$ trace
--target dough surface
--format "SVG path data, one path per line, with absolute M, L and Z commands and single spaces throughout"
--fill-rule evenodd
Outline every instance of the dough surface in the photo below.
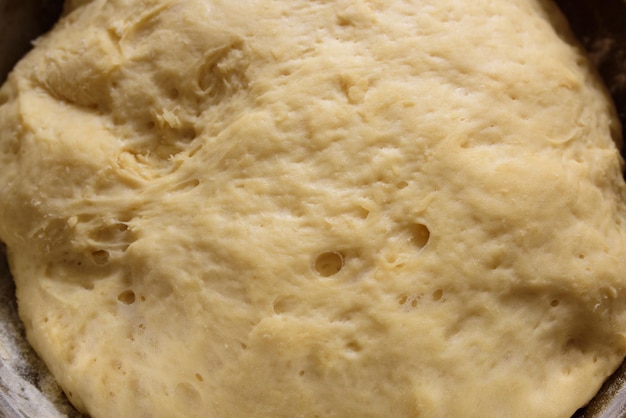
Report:
M 16 68 L 0 91 L 0 239 L 7 244 L 22 318 L 30 341 L 78 409 L 96 417 L 567 417 L 589 400 L 626 354 L 626 190 L 621 173 L 619 126 L 607 96 L 552 3 L 533 0 L 393 0 L 95 0 L 70 3 L 65 17 Z

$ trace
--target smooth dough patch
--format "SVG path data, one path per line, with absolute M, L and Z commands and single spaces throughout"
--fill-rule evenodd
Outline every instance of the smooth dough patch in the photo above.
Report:
M 16 68 L 0 91 L 0 237 L 7 245 L 27 336 L 76 407 L 96 417 L 567 417 L 590 399 L 626 354 L 626 206 L 626 193 L 618 151 L 619 127 L 612 107 L 553 4 L 536 0 L 417 1 L 357 0 L 97 0 L 78 3 Z

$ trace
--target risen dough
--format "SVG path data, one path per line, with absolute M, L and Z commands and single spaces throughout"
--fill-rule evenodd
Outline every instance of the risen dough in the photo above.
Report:
M 97 0 L 75 7 L 18 67 L 0 93 L 0 238 L 7 244 L 27 336 L 78 409 L 99 417 L 567 417 L 589 400 L 625 355 L 626 192 L 615 142 L 619 131 L 611 105 L 552 4 L 533 0 L 418 1 L 358 0 L 317 1 L 305 0 Z

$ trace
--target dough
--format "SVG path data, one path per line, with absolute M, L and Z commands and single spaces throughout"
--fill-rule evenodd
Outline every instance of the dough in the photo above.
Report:
M 16 68 L 0 91 L 0 238 L 8 247 L 20 310 L 30 341 L 78 409 L 96 417 L 567 417 L 589 400 L 626 355 L 626 189 L 621 173 L 619 126 L 612 105 L 553 4 L 539 0 L 414 1 L 363 0 L 97 0 L 78 3 Z

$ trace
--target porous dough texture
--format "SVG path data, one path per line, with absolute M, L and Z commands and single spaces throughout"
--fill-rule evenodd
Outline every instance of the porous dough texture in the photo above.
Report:
M 357 0 L 96 0 L 71 4 L 61 21 L 16 68 L 0 92 L 0 238 L 8 247 L 20 310 L 29 340 L 77 408 L 95 417 L 567 417 L 589 400 L 626 354 L 626 193 L 617 146 L 620 128 L 608 98 L 553 4 L 534 0 L 419 1 Z

